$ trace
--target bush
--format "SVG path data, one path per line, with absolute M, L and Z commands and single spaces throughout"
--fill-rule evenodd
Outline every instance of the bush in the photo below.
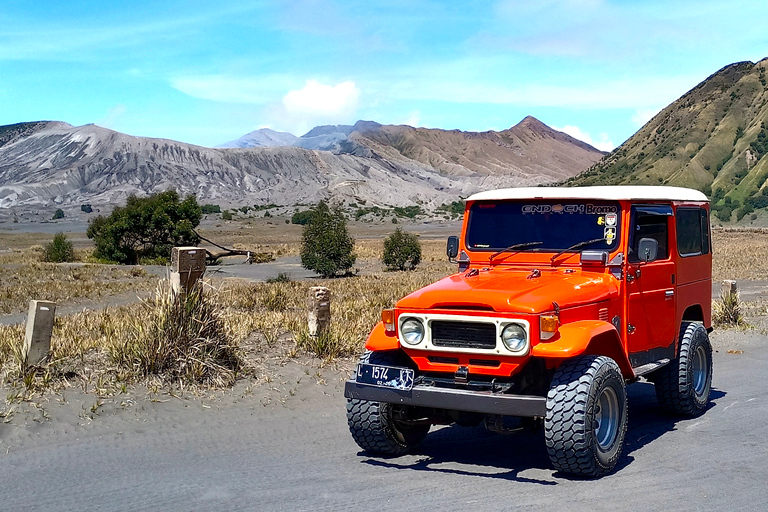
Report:
M 313 214 L 313 210 L 308 210 L 306 211 L 302 211 L 294 213 L 291 219 L 291 224 L 305 225 L 309 223 Z
M 382 261 L 388 270 L 412 270 L 420 263 L 422 254 L 420 243 L 416 235 L 404 232 L 399 226 L 394 233 L 387 237 L 384 241 L 384 251 Z
M 57 233 L 54 237 L 52 242 L 46 245 L 43 252 L 43 261 L 60 263 L 61 262 L 70 262 L 75 260 L 73 244 L 67 238 L 65 234 L 61 233 Z
M 335 276 L 340 272 L 346 272 L 352 267 L 357 257 L 353 254 L 354 240 L 349 234 L 346 227 L 346 221 L 340 208 L 336 207 L 331 210 L 325 202 L 321 201 L 311 212 L 310 220 L 304 227 L 302 236 L 301 255 L 302 266 L 319 274 L 326 278 Z
M 190 196 L 180 201 L 177 192 L 171 190 L 140 199 L 133 195 L 128 198 L 126 206 L 116 208 L 109 217 L 99 216 L 89 222 L 87 236 L 95 240 L 96 246 L 94 257 L 124 264 L 137 264 L 141 260 L 155 260 L 168 261 L 173 246 L 194 246 L 200 241 L 194 230 L 201 220 L 202 212 L 194 196 Z
M 712 301 L 712 321 L 714 325 L 720 327 L 739 326 L 744 324 L 744 320 L 741 307 L 740 296 L 738 292 L 732 294 L 721 292 L 719 301 Z
M 233 219 L 233 215 L 231 211 L 227 210 L 226 210 L 222 212 L 222 220 L 229 221 L 230 221 Z
M 191 384 L 200 384 L 219 387 L 232 385 L 242 365 L 236 346 L 227 333 L 222 309 L 213 299 L 203 292 L 202 282 L 198 282 L 187 295 L 173 293 L 166 281 L 159 286 L 154 298 L 143 303 L 144 314 L 136 316 L 131 327 L 132 334 L 111 347 L 111 357 L 114 362 L 143 376 L 157 375 L 169 381 L 180 381 Z
M 81 207 L 81 211 L 85 213 L 92 213 L 93 211 L 92 205 L 90 204 L 82 204 Z
M 206 214 L 221 213 L 221 209 L 219 205 L 211 204 L 205 204 L 201 206 L 201 210 L 203 214 Z
M 65 217 L 65 215 L 62 209 L 57 209 L 54 214 L 52 218 L 52 220 L 54 220 L 61 219 Z

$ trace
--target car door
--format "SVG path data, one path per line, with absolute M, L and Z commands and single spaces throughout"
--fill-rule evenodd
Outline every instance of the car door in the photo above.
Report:
M 676 266 L 670 241 L 671 235 L 671 223 L 673 212 L 671 205 L 653 204 L 655 205 L 634 205 L 631 210 L 627 272 L 625 276 L 628 302 L 626 332 L 627 346 L 631 363 L 635 367 L 674 355 L 676 296 Z M 658 249 L 656 258 L 652 261 L 646 262 L 642 261 L 637 249 L 642 238 L 651 238 L 657 241 Z

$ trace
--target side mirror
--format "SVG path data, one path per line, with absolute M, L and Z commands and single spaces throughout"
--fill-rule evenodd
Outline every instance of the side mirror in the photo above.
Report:
M 641 238 L 638 244 L 638 256 L 640 260 L 647 263 L 653 261 L 657 258 L 658 254 L 658 241 L 652 238 Z
M 458 254 L 459 246 L 459 238 L 456 236 L 449 236 L 447 242 L 447 247 L 446 251 L 449 261 L 453 262 L 456 258 Z

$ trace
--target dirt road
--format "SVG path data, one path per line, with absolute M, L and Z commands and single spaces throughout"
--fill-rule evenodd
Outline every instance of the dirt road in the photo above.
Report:
M 768 337 L 733 330 L 713 335 L 715 373 L 711 407 L 696 419 L 676 420 L 659 411 L 651 384 L 639 383 L 629 387 L 630 423 L 623 457 L 615 473 L 600 480 L 575 480 L 551 470 L 543 445 L 542 433 L 494 434 L 480 428 L 436 427 L 413 455 L 387 459 L 371 457 L 359 451 L 347 431 L 342 393 L 343 372 L 327 369 L 320 372 L 290 362 L 269 388 L 239 388 L 210 399 L 179 399 L 160 394 L 155 401 L 128 395 L 98 404 L 94 396 L 71 391 L 43 403 L 36 419 L 20 414 L 0 426 L 0 493 L 3 510 L 452 510 L 764 510 L 768 504 L 768 447 L 768 400 L 764 378 L 768 371 Z

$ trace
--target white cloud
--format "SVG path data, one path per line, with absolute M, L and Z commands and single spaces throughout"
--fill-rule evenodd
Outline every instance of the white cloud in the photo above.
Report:
M 418 127 L 421 122 L 421 115 L 420 111 L 416 110 L 409 113 L 407 118 L 404 123 L 405 124 L 412 127 Z
M 270 75 L 258 77 L 236 77 L 225 75 L 200 75 L 202 76 L 179 77 L 171 79 L 171 86 L 183 93 L 193 97 L 208 100 L 232 103 L 256 104 L 261 105 L 277 100 L 281 93 L 296 83 L 295 79 L 287 75 Z
M 127 106 L 119 104 L 114 107 L 110 109 L 105 117 L 100 120 L 96 122 L 96 124 L 105 128 L 113 129 L 120 117 L 122 117 L 127 111 Z
M 599 140 L 595 141 L 589 133 L 582 131 L 579 127 L 567 125 L 567 126 L 560 128 L 553 128 L 559 131 L 563 132 L 596 148 L 602 151 L 610 151 L 615 148 L 615 144 L 609 140 L 609 137 L 607 133 L 601 133 Z
M 635 114 L 633 114 L 631 120 L 637 127 L 641 127 L 653 118 L 661 109 L 655 108 L 642 108 L 636 110 Z
M 282 102 L 287 112 L 296 115 L 313 116 L 317 115 L 335 117 L 341 116 L 345 117 L 355 112 L 358 107 L 360 92 L 353 81 L 346 81 L 333 86 L 323 84 L 315 80 L 307 80 L 303 88 L 289 91 L 283 98 Z
M 268 105 L 264 112 L 265 122 L 273 126 L 275 130 L 286 131 L 294 134 L 301 135 L 316 126 L 326 124 L 351 124 L 356 121 L 355 117 L 360 103 L 360 91 L 353 81 L 346 81 L 333 85 L 325 84 L 313 79 L 308 79 L 302 88 L 291 90 L 283 95 L 281 102 Z

